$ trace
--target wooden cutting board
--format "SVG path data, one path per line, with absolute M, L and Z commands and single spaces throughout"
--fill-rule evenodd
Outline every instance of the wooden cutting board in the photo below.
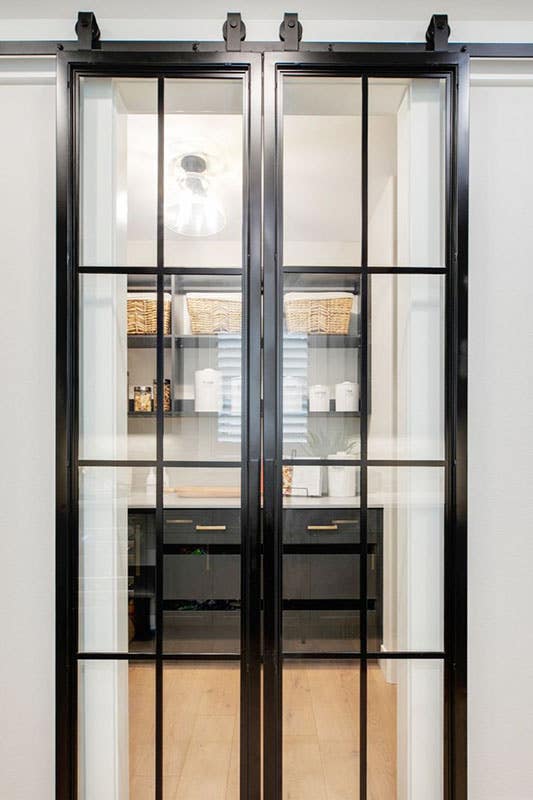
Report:
M 178 494 L 178 496 L 195 498 L 210 497 L 216 497 L 231 498 L 240 497 L 240 488 L 228 486 L 179 486 L 175 487 L 165 488 L 165 492 Z

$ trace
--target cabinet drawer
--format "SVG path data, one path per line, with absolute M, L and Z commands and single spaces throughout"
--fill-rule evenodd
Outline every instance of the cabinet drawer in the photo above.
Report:
M 283 636 L 283 647 L 285 651 L 294 652 L 335 652 L 358 651 L 360 647 L 359 633 L 360 629 L 359 611 L 286 611 L 284 615 Z
M 360 615 L 358 611 L 285 611 L 283 620 L 283 649 L 287 652 L 329 652 L 344 652 L 351 651 L 356 652 L 360 650 Z M 369 610 L 367 620 L 368 649 L 376 652 L 380 652 L 382 642 L 379 618 L 376 611 Z
M 240 649 L 240 612 L 214 612 L 194 611 L 190 612 L 174 611 L 165 611 L 164 616 L 164 647 L 165 653 L 238 653 Z
M 168 544 L 191 543 L 195 542 L 208 544 L 217 543 L 229 543 L 236 544 L 240 543 L 240 509 L 192 509 L 180 508 L 178 509 L 164 509 L 164 541 Z
M 285 554 L 283 564 L 283 590 L 285 599 L 350 599 L 359 597 L 360 581 L 360 557 L 356 554 L 310 554 Z M 376 588 L 376 570 L 368 569 L 368 595 L 370 599 L 375 598 Z
M 228 599 L 234 600 L 240 598 L 240 555 L 212 554 L 169 554 L 164 556 L 164 574 L 163 595 L 165 599 L 188 599 L 193 600 Z
M 283 509 L 283 541 L 287 544 L 325 543 L 329 542 L 346 543 L 357 543 L 360 539 L 360 510 L 356 508 L 326 508 L 298 509 Z M 368 543 L 375 543 L 382 528 L 382 509 L 368 509 Z

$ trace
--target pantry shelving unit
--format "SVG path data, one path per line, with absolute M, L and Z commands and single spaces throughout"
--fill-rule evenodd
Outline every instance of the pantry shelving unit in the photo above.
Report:
M 164 648 L 172 653 L 222 654 L 238 659 L 239 645 L 241 533 L 239 527 L 240 499 L 226 499 L 223 504 L 216 497 L 197 500 L 164 493 Z M 283 514 L 285 579 L 283 588 L 284 646 L 287 653 L 313 654 L 357 651 L 359 644 L 359 536 L 360 524 L 357 498 L 286 497 Z M 209 282 L 172 275 L 167 281 L 171 300 L 171 332 L 163 337 L 164 349 L 170 352 L 165 374 L 171 381 L 172 411 L 164 413 L 164 419 L 181 418 L 193 425 L 207 424 L 211 433 L 220 415 L 218 411 L 195 411 L 194 397 L 176 397 L 176 388 L 192 384 L 193 367 L 216 356 L 219 334 L 184 334 L 183 298 L 188 289 L 205 290 Z M 142 652 L 153 648 L 156 592 L 154 562 L 130 565 L 130 594 L 136 630 L 130 646 L 133 652 Z M 320 381 L 326 352 L 328 361 L 341 358 L 336 377 L 341 380 L 346 357 L 352 360 L 361 343 L 359 318 L 355 307 L 348 334 L 296 334 L 291 337 L 303 341 L 310 372 L 309 383 Z M 372 511 L 372 532 L 368 544 L 371 564 L 367 602 L 369 633 L 373 649 L 378 651 L 382 642 L 383 508 Z M 335 401 L 331 398 L 329 411 L 283 411 L 287 421 L 304 419 L 312 431 L 328 442 L 329 425 L 349 425 L 350 434 L 357 431 L 360 411 L 335 411 Z M 358 279 L 348 272 L 324 273 L 301 266 L 290 271 L 291 282 L 296 274 L 298 289 L 354 290 L 354 303 L 359 291 Z M 142 498 L 129 508 L 131 548 L 135 536 L 148 543 L 153 535 L 156 513 L 151 503 L 143 506 Z M 128 350 L 146 350 L 151 359 L 157 347 L 157 335 L 128 335 Z M 128 420 L 130 436 L 142 430 L 142 422 L 155 419 L 157 412 L 134 412 L 131 400 Z M 138 275 L 128 285 L 134 291 L 147 291 Z M 221 279 L 222 288 L 234 289 L 234 277 Z M 240 423 L 240 413 L 227 412 L 229 417 Z M 129 375 L 129 385 L 137 383 L 134 373 Z M 195 428 L 198 438 L 205 434 L 200 426 Z M 296 463 L 298 458 L 286 458 L 285 463 Z M 184 359 L 192 359 L 186 368 Z

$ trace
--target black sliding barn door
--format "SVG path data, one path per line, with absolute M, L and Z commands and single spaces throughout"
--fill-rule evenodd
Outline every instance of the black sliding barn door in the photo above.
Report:
M 415 798 L 466 798 L 465 688 L 466 594 L 466 364 L 467 57 L 460 54 L 297 53 L 265 54 L 265 218 L 264 241 L 265 318 L 264 723 L 264 800 L 292 797 Z
M 66 52 L 59 57 L 58 258 L 59 291 L 58 610 L 58 797 L 141 799 L 212 794 L 227 785 L 228 796 L 258 797 L 260 761 L 260 536 L 261 134 L 261 59 L 259 55 Z

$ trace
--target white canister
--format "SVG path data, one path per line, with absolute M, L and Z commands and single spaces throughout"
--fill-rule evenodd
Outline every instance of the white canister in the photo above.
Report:
M 309 386 L 309 412 L 327 412 L 330 408 L 330 392 L 328 386 L 320 384 Z
M 327 467 L 328 473 L 328 493 L 330 497 L 352 497 L 356 496 L 357 490 L 357 468 L 344 465 L 333 465 Z M 340 451 L 327 457 L 330 459 L 341 459 L 345 460 L 355 457 Z
M 350 412 L 357 411 L 359 407 L 359 386 L 355 382 L 345 381 L 335 385 L 335 410 L 339 412 Z
M 221 405 L 221 372 L 211 368 L 195 371 L 195 405 L 194 407 L 196 412 L 219 412 Z
M 231 414 L 237 415 L 241 415 L 242 389 L 241 376 L 231 378 L 230 383 L 230 406 Z
M 305 404 L 306 400 L 305 395 L 305 384 L 303 378 L 296 376 L 285 376 L 283 380 L 283 413 L 288 414 L 295 413 L 299 414 L 304 413 L 306 409 Z

